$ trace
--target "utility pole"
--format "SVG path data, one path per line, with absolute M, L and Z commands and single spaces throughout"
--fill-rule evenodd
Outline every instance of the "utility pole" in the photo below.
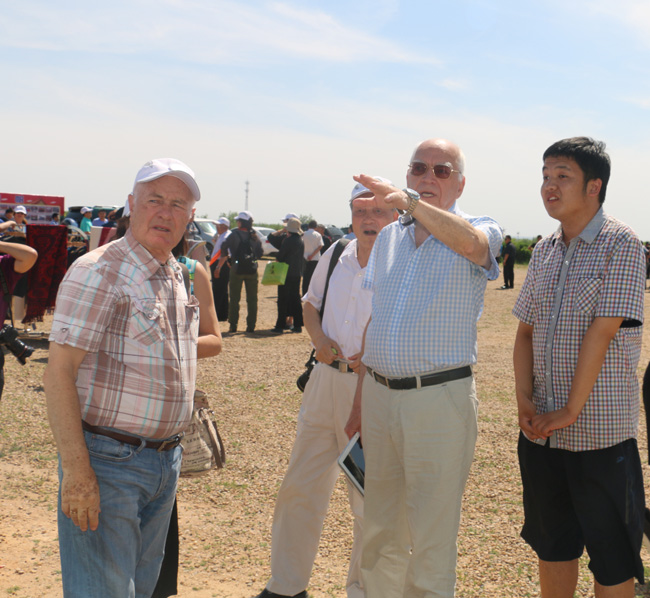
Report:
M 249 185 L 249 181 L 246 181 L 245 184 L 245 210 L 249 211 L 248 210 L 248 201 Z

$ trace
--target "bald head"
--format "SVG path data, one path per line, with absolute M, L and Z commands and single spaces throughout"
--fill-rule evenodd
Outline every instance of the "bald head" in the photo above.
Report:
M 450 156 L 454 161 L 453 163 L 455 168 L 464 174 L 465 170 L 465 156 L 459 146 L 449 140 L 433 138 L 421 142 L 415 149 L 411 158 L 411 162 L 419 151 L 425 151 L 431 149 L 436 149 L 444 152 Z
M 434 138 L 426 140 L 420 143 L 413 153 L 407 174 L 407 183 L 408 187 L 417 191 L 424 202 L 444 210 L 449 210 L 454 204 L 463 191 L 465 183 L 464 171 L 465 167 L 465 161 L 463 151 L 455 144 L 447 140 Z M 434 170 L 438 166 L 443 167 L 437 175 Z

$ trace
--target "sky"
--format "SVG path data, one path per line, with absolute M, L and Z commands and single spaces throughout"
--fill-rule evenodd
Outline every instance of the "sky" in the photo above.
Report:
M 493 216 L 513 238 L 553 232 L 558 224 L 546 215 L 539 193 L 543 152 L 552 142 L 580 134 L 606 141 L 613 164 L 605 211 L 631 225 L 644 240 L 650 240 L 650 208 L 643 181 L 650 166 L 650 2 L 629 0 L 540 0 L 536 2 L 472 0 L 287 0 L 116 0 L 100 3 L 65 0 L 0 0 L 0 192 L 66 196 L 66 206 L 123 204 L 138 168 L 152 157 L 177 157 L 194 169 L 202 194 L 196 215 L 213 218 L 245 208 L 248 182 L 248 207 L 257 223 L 279 223 L 287 212 L 309 215 L 326 224 L 348 225 L 348 201 L 355 173 L 386 176 L 402 188 L 412 150 L 423 139 L 442 136 L 460 144 L 466 156 L 466 188 L 458 204 L 468 214 Z

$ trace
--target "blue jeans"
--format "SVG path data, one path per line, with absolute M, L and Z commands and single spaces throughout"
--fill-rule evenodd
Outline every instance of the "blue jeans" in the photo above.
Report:
M 182 452 L 180 447 L 162 452 L 121 443 L 107 437 L 84 432 L 92 467 L 99 483 L 101 511 L 98 530 L 82 532 L 61 510 L 61 499 L 59 490 L 58 526 L 64 597 L 71 598 L 149 598 L 155 587 L 163 555 L 167 530 L 176 492 Z M 59 481 L 63 477 L 59 462 Z

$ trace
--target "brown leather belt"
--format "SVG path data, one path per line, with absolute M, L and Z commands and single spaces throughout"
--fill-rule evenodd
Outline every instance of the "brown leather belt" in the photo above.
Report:
M 398 390 L 407 390 L 435 385 L 472 376 L 472 371 L 470 366 L 464 366 L 462 367 L 435 373 L 429 375 L 403 378 L 392 378 L 384 376 L 367 367 L 367 372 L 379 383 L 391 389 Z
M 350 367 L 349 363 L 336 360 L 329 364 L 326 364 L 342 373 L 346 373 L 353 372 L 352 368 Z M 318 363 L 322 363 L 324 362 L 320 362 Z
M 181 441 L 184 433 L 178 434 L 170 438 L 162 440 L 147 440 L 121 433 L 108 429 L 94 426 L 82 420 L 82 426 L 84 430 L 94 434 L 104 436 L 129 445 L 141 447 L 144 442 L 144 448 L 154 449 L 160 452 L 170 450 L 177 447 Z

